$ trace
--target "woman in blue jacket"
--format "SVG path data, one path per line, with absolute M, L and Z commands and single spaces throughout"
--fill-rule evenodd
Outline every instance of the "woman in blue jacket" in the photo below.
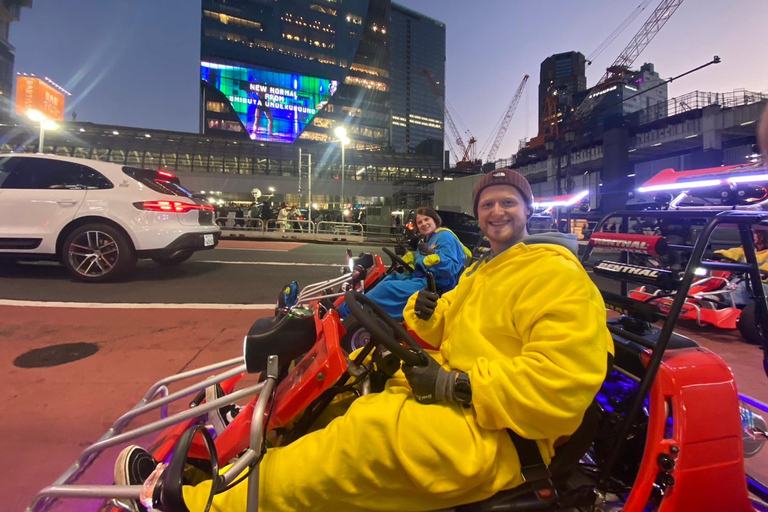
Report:
M 455 288 L 465 264 L 467 257 L 471 257 L 471 253 L 450 229 L 440 227 L 442 220 L 434 209 L 427 207 L 422 207 L 416 210 L 416 227 L 423 239 L 417 251 L 408 253 L 402 258 L 413 267 L 402 274 L 396 273 L 391 274 L 365 294 L 378 304 L 392 317 L 399 320 L 403 320 L 403 310 L 411 295 L 427 287 L 427 272 L 433 273 L 439 294 Z M 345 303 L 339 312 L 344 316 L 348 313 Z

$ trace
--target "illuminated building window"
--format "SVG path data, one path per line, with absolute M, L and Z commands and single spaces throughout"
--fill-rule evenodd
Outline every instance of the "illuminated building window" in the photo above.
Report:
M 346 112 L 349 116 L 355 117 L 359 117 L 363 111 L 359 108 L 349 107 L 344 106 L 343 108 L 342 106 L 342 111 Z
M 227 111 L 226 105 L 221 102 L 207 101 L 206 104 L 206 110 L 213 112 L 221 113 Z
M 336 9 L 333 9 L 329 7 L 325 7 L 317 4 L 311 4 L 310 9 L 327 14 L 334 16 L 337 16 L 338 12 Z
M 283 54 L 312 61 L 317 61 L 324 64 L 337 65 L 341 67 L 346 67 L 348 62 L 344 59 L 338 59 L 332 56 L 317 53 L 310 51 L 306 51 L 292 46 L 288 46 L 277 44 L 267 41 L 256 39 L 251 39 L 245 36 L 238 34 L 209 29 L 204 30 L 204 36 L 216 39 L 242 44 L 251 48 L 258 48 L 269 51 L 274 51 Z M 298 36 L 292 36 L 294 40 L 298 40 Z
M 327 142 L 331 140 L 327 134 L 318 133 L 316 132 L 305 131 L 301 133 L 299 138 L 301 139 L 317 141 L 323 142 Z
M 369 89 L 374 89 L 383 92 L 387 92 L 388 88 L 386 84 L 377 81 L 350 76 L 349 75 L 345 77 L 345 83 L 362 87 Z
M 214 119 L 208 119 L 208 127 L 211 129 L 222 130 L 236 132 L 244 132 L 241 124 L 237 122 L 224 120 Z
M 373 76 L 389 77 L 389 72 L 386 70 L 378 67 L 368 66 L 356 63 L 353 63 L 350 70 L 362 73 L 369 74 Z
M 333 125 L 333 120 L 325 118 L 315 117 L 313 120 L 313 125 L 323 128 L 329 128 Z
M 350 13 L 346 13 L 346 21 L 350 23 L 352 23 L 356 25 L 362 25 L 363 21 L 363 18 L 359 16 Z
M 227 25 L 239 26 L 263 31 L 261 23 L 245 19 L 207 10 L 203 11 L 205 17 L 216 20 L 222 24 Z

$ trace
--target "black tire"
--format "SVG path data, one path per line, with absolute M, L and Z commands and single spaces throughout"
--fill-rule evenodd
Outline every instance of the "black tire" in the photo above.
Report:
M 106 282 L 118 279 L 134 268 L 137 260 L 136 254 L 127 236 L 117 229 L 107 224 L 92 223 L 81 226 L 72 231 L 66 238 L 62 246 L 60 257 L 61 262 L 74 279 L 85 282 Z
M 755 304 L 753 303 L 746 306 L 737 320 L 737 327 L 745 341 L 750 344 L 757 345 L 763 345 L 763 339 L 762 330 L 757 322 Z
M 173 256 L 165 258 L 152 258 L 152 262 L 153 261 L 158 264 L 167 266 L 178 265 L 186 261 L 193 255 L 194 251 L 189 250 L 178 253 Z
M 365 346 L 370 341 L 371 337 L 370 333 L 366 330 L 354 316 L 350 315 L 342 322 L 347 333 L 341 338 L 340 342 L 341 346 L 346 352 L 351 353 L 356 350 Z

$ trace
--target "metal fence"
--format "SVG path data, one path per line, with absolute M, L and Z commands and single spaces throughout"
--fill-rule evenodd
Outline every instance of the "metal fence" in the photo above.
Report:
M 384 226 L 342 222 L 322 221 L 317 223 L 307 220 L 283 220 L 271 219 L 265 223 L 262 219 L 240 218 L 229 217 L 217 217 L 214 222 L 221 227 L 222 237 L 283 240 L 324 241 L 330 242 L 337 241 L 361 243 L 370 243 L 391 245 L 400 242 L 404 235 L 402 229 L 393 232 L 390 226 Z
M 725 108 L 731 108 L 760 102 L 768 100 L 768 92 L 754 92 L 743 89 L 738 89 L 730 92 L 723 93 L 696 91 L 670 99 L 666 102 L 658 103 L 647 108 L 629 115 L 635 117 L 638 124 L 646 124 L 660 119 L 677 115 L 692 110 L 702 109 L 709 106 L 715 105 Z

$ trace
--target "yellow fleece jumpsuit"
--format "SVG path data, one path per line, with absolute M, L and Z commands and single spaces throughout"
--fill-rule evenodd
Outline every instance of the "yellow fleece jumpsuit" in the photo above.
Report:
M 473 391 L 472 404 L 468 409 L 452 402 L 424 405 L 416 402 L 402 373 L 389 381 L 385 391 L 356 399 L 344 415 L 332 421 L 325 429 L 307 435 L 288 446 L 269 450 L 261 465 L 259 511 L 421 511 L 436 510 L 483 499 L 522 483 L 518 458 L 506 428 L 511 428 L 526 438 L 537 439 L 545 461 L 550 461 L 556 439 L 574 432 L 605 377 L 607 353 L 613 351 L 602 298 L 574 255 L 563 247 L 549 244 L 535 245 L 518 244 L 465 273 L 456 288 L 442 297 L 432 319 L 423 322 L 414 316 L 415 294 L 404 311 L 407 323 L 426 341 L 440 350 L 435 355 L 444 367 L 468 372 Z M 246 510 L 246 483 L 216 497 L 212 511 L 233 512 Z M 207 491 L 204 485 L 184 489 L 188 504 L 198 502 L 202 510 Z

